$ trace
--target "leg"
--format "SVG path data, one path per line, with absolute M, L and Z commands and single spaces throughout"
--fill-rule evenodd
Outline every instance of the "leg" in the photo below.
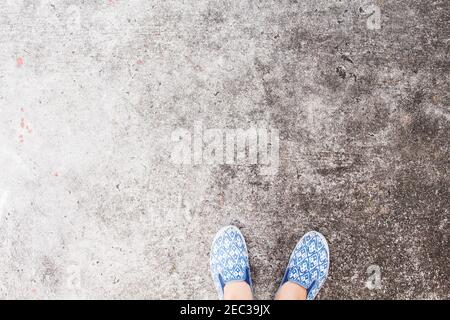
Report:
M 307 293 L 306 289 L 295 283 L 291 282 L 285 282 L 278 291 L 276 295 L 275 300 L 306 300 L 307 294 Z
M 253 294 L 251 289 L 249 285 L 244 281 L 240 281 L 236 282 L 232 282 L 225 285 L 224 290 L 224 300 L 253 300 Z

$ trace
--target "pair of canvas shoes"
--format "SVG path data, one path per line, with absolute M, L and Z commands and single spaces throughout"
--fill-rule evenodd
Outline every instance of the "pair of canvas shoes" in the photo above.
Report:
M 280 286 L 289 281 L 297 284 L 306 289 L 307 293 L 307 300 L 313 300 L 316 296 L 323 285 L 328 275 L 329 267 L 329 250 L 327 242 L 323 235 L 314 231 L 305 234 L 299 241 L 291 254 L 290 259 Z M 227 283 L 238 281 L 245 281 L 252 289 L 252 284 L 247 247 L 243 235 L 237 227 L 233 226 L 228 226 L 223 228 L 218 232 L 213 241 L 210 258 L 210 265 L 212 277 L 218 294 L 220 299 L 223 299 L 224 288 Z

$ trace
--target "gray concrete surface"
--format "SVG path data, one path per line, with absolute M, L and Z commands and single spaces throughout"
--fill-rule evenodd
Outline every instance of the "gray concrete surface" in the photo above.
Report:
M 319 299 L 450 299 L 450 202 L 449 2 L 409 0 L 340 1 L 328 0 L 233 1 L 55 0 L 9 0 L 0 2 L 0 298 L 89 298 L 215 299 L 208 267 L 209 244 L 218 228 L 231 222 L 241 227 L 249 246 L 256 298 L 272 298 L 293 247 L 303 233 L 314 228 L 327 236 L 331 251 L 331 271 Z M 259 165 L 176 165 L 171 161 L 172 131 L 181 128 L 191 130 L 197 120 L 206 128 L 249 128 L 263 121 L 280 132 L 280 166 L 277 174 L 262 176 Z

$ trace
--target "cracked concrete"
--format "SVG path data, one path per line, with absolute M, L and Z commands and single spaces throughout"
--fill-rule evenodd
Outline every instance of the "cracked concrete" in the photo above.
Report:
M 313 229 L 324 233 L 332 251 L 330 276 L 319 299 L 450 299 L 450 251 L 450 187 L 449 26 L 450 7 L 448 1 L 390 0 L 362 1 L 335 0 L 224 1 L 65 0 L 10 0 L 0 3 L 0 257 L 0 299 L 108 298 L 203 299 L 216 297 L 208 270 L 209 245 L 217 229 L 232 222 L 240 227 L 248 242 L 257 298 L 273 298 L 293 246 L 304 232 Z M 207 128 L 248 128 L 263 122 L 280 131 L 280 167 L 276 175 L 262 175 L 258 165 L 176 165 L 170 160 L 173 131 L 180 128 L 191 130 L 197 120 Z M 380 271 L 380 286 L 370 286 L 372 269 Z

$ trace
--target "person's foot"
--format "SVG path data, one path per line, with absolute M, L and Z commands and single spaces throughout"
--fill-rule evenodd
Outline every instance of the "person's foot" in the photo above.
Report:
M 228 226 L 223 228 L 218 232 L 213 240 L 210 257 L 210 264 L 211 274 L 220 300 L 221 299 L 252 299 L 252 284 L 250 274 L 250 269 L 247 249 L 245 241 L 243 236 L 237 227 L 233 226 Z
M 329 250 L 327 242 L 323 235 L 315 231 L 311 231 L 304 235 L 297 244 L 291 255 L 286 271 L 276 296 L 277 299 L 302 299 L 313 300 L 316 296 L 323 285 L 328 275 L 329 267 Z

